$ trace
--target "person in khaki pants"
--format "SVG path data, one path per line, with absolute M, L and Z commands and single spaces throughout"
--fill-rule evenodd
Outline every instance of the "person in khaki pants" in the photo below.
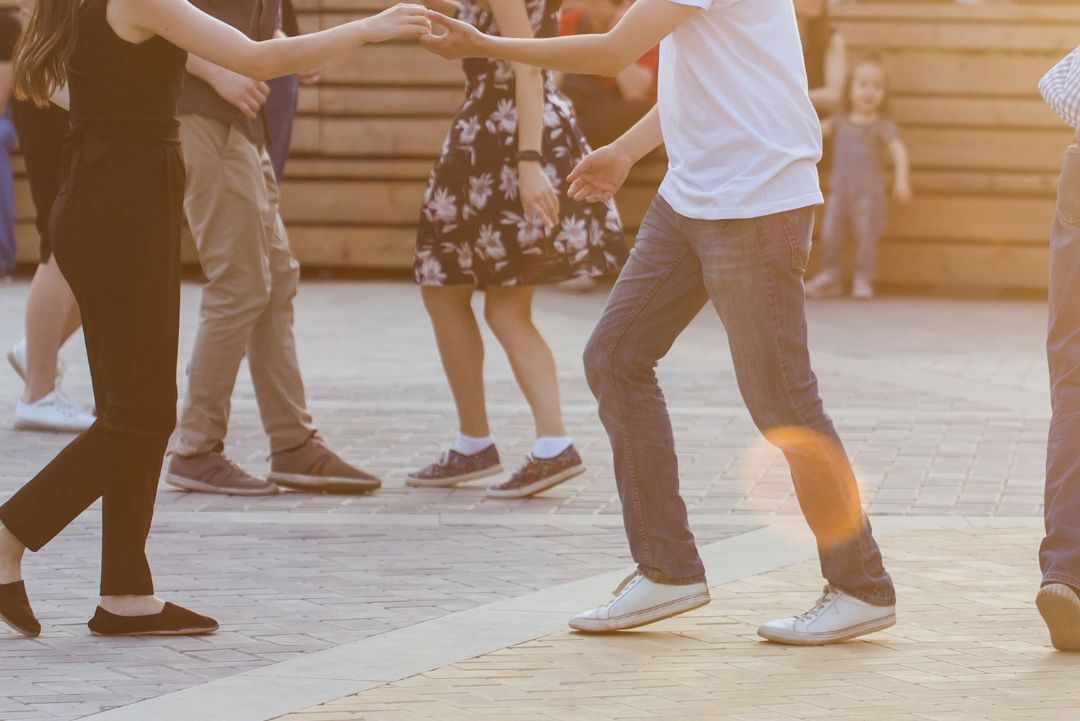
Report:
M 267 147 L 264 107 L 269 87 L 191 55 L 179 106 L 181 143 L 187 169 L 185 210 L 207 281 L 203 291 L 200 323 L 189 368 L 188 388 L 166 482 L 183 490 L 234 495 L 267 495 L 279 492 L 279 487 L 320 492 L 370 492 L 382 484 L 377 478 L 346 463 L 323 444 L 307 409 L 293 333 L 293 302 L 299 281 L 299 264 L 291 253 L 279 208 L 277 185 Z M 239 365 L 247 355 L 260 415 L 271 446 L 271 472 L 267 479 L 253 477 L 223 454 L 231 400 Z M 280 33 L 281 0 L 194 0 L 195 5 L 259 41 Z

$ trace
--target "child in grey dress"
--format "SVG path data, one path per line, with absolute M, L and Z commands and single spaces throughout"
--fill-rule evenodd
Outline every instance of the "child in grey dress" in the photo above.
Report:
M 822 122 L 823 135 L 833 138 L 832 164 L 829 173 L 829 198 L 826 204 L 822 235 L 824 250 L 822 269 L 806 286 L 807 295 L 812 298 L 837 297 L 844 291 L 844 253 L 849 237 L 855 245 L 855 270 L 851 294 L 857 299 L 867 300 L 873 298 L 878 246 L 885 229 L 887 205 L 883 152 L 890 153 L 894 169 L 893 196 L 905 202 L 911 199 L 908 153 L 898 135 L 896 125 L 886 115 L 886 73 L 880 59 L 870 57 L 857 61 L 851 71 L 844 97 L 845 109 Z

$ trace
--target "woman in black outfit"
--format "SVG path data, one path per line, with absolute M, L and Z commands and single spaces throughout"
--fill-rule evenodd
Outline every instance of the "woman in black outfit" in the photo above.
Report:
M 249 77 L 268 79 L 318 65 L 365 42 L 424 34 L 430 29 L 421 6 L 397 6 L 377 16 L 306 36 L 258 43 L 180 0 L 39 0 L 16 55 L 16 94 L 41 106 L 66 82 L 70 90 L 72 131 L 68 144 L 66 176 L 52 212 L 50 226 L 56 258 L 80 305 L 99 419 L 0 509 L 0 619 L 27 636 L 40 633 L 21 578 L 22 551 L 40 549 L 99 497 L 103 499 L 102 601 L 89 627 L 97 635 L 179 634 L 208 633 L 217 629 L 217 622 L 156 598 L 145 550 L 163 454 L 175 423 L 177 342 L 179 314 L 179 249 L 184 180 L 175 109 L 188 51 Z

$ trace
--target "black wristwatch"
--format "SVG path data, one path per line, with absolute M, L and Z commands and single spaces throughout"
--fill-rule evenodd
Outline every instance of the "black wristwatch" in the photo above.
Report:
M 544 157 L 539 151 L 533 150 L 522 150 L 517 152 L 516 156 L 516 160 L 518 163 L 525 162 L 534 162 L 543 163 Z

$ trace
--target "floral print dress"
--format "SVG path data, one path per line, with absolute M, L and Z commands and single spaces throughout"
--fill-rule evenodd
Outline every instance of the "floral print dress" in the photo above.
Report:
M 532 285 L 603 275 L 623 265 L 628 253 L 615 203 L 587 203 L 574 201 L 567 196 L 566 176 L 590 149 L 576 122 L 571 104 L 557 89 L 550 73 L 544 72 L 543 144 L 544 168 L 560 198 L 560 222 L 548 233 L 541 218 L 525 213 L 518 194 L 517 151 L 517 116 L 514 75 L 508 62 L 473 57 L 463 62 L 466 78 L 466 100 L 456 116 L 429 181 L 419 223 L 414 270 L 417 283 L 426 286 L 471 284 L 479 287 Z M 546 13 L 545 0 L 524 0 L 536 37 L 552 37 L 557 31 L 557 12 Z M 474 0 L 463 0 L 458 18 L 489 34 L 498 35 L 491 11 Z

